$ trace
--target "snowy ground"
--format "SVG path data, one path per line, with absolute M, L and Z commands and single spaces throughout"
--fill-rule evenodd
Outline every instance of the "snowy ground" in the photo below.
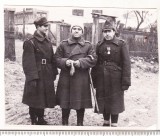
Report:
M 119 127 L 154 127 L 157 123 L 157 102 L 158 96 L 157 98 L 158 92 L 158 64 L 153 62 L 153 64 L 146 62 L 142 59 L 138 58 L 132 58 L 132 85 L 129 90 L 125 92 L 125 104 L 126 110 L 120 114 L 118 125 L 119 123 Z M 22 68 L 21 64 L 22 48 L 22 42 L 16 39 L 16 55 L 17 59 L 15 63 L 5 59 L 4 73 L 5 71 L 5 108 L 6 124 L 11 125 L 30 125 L 30 120 L 28 112 L 28 106 L 21 103 L 22 99 L 24 83 L 25 79 Z M 94 109 L 87 109 L 85 113 L 84 122 L 84 126 L 102 126 L 103 122 L 103 116 L 98 114 L 94 113 Z M 50 109 L 46 109 L 45 114 L 45 118 L 49 123 L 51 125 L 61 125 L 61 110 L 59 106 L 54 107 L 56 108 Z M 68 124 L 72 126 L 76 125 L 76 112 L 72 109 Z

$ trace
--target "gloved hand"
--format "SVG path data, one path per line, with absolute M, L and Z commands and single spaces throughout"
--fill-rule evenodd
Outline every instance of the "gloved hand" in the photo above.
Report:
M 72 62 L 71 65 L 70 71 L 70 75 L 73 76 L 75 72 L 75 68 L 73 63 L 75 62 Z
M 123 84 L 122 89 L 123 91 L 128 90 L 129 86 L 124 86 Z
M 73 60 L 68 59 L 66 62 L 66 66 L 70 67 Z
M 36 79 L 34 80 L 29 81 L 29 85 L 33 87 L 36 87 L 37 85 L 37 80 Z
M 74 66 L 78 68 L 80 67 L 80 62 L 81 61 L 77 60 L 75 61 L 74 62 Z

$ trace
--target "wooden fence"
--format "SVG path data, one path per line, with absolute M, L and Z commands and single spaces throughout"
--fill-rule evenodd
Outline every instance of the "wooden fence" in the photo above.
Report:
M 136 56 L 145 57 L 158 56 L 158 43 L 157 34 L 155 33 L 138 32 L 133 31 L 122 31 L 120 35 L 120 37 L 122 37 L 126 42 L 126 43 L 128 46 L 129 51 L 131 55 Z

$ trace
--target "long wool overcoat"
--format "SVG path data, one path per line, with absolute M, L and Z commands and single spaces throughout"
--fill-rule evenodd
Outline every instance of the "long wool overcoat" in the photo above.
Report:
M 129 87 L 131 84 L 130 78 L 131 74 L 130 57 L 124 41 L 119 39 L 115 37 L 112 41 L 108 41 L 104 40 L 104 39 L 97 44 L 96 51 L 98 58 L 96 66 L 92 69 L 92 77 L 94 85 L 96 89 L 96 95 L 100 112 L 101 113 L 106 112 L 104 113 L 108 113 L 117 114 L 123 112 L 125 108 L 124 105 L 124 91 L 121 86 Z
M 25 84 L 23 98 L 22 102 L 27 105 L 31 107 L 38 108 L 51 108 L 55 106 L 56 104 L 55 94 L 54 83 L 55 78 L 58 73 L 54 56 L 54 53 L 52 48 L 52 44 L 47 38 L 43 37 L 36 32 L 38 31 L 35 31 L 33 38 L 29 38 L 31 39 L 25 41 L 23 45 L 23 49 L 24 49 L 23 53 L 22 64 L 26 79 Z M 31 83 L 32 79 L 37 81 L 37 85 L 33 86 Z M 41 64 L 44 63 L 45 63 L 46 60 L 46 64 Z
M 90 108 L 92 107 L 91 96 L 90 86 L 89 69 L 95 65 L 97 60 L 95 51 L 90 43 L 81 39 L 77 42 L 73 40 L 75 39 L 70 38 L 67 40 L 62 41 L 57 50 L 55 56 L 56 54 L 56 59 L 57 65 L 61 70 L 58 84 L 56 93 L 57 103 L 61 108 L 74 109 L 86 108 Z M 79 60 L 80 62 L 80 68 L 75 68 L 75 72 L 73 76 L 70 76 L 70 68 L 66 66 L 66 60 L 69 60 L 67 59 L 75 60 Z

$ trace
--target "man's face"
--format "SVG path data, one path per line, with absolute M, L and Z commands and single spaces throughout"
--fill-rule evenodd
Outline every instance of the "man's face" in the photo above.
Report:
M 40 32 L 41 33 L 46 35 L 48 31 L 48 24 L 44 24 L 44 25 L 38 27 L 38 29 Z
M 78 38 L 82 36 L 83 35 L 83 31 L 81 27 L 77 26 L 73 26 L 75 27 L 72 27 L 71 31 L 71 35 L 76 38 Z
M 113 39 L 115 35 L 115 31 L 112 29 L 105 29 L 107 30 L 103 30 L 103 35 L 106 40 L 112 40 Z

